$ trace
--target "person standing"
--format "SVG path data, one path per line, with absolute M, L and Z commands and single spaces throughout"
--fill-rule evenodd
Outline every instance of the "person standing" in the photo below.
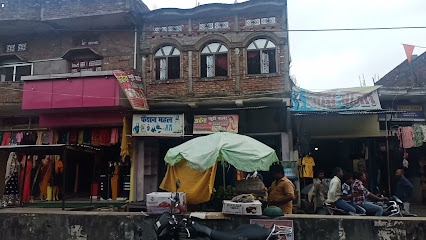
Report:
M 413 186 L 410 182 L 405 176 L 405 172 L 403 169 L 399 169 L 396 171 L 396 175 L 399 179 L 399 180 L 396 187 L 396 191 L 395 195 L 403 202 L 404 206 L 404 210 L 409 213 L 409 208 L 411 200 L 413 190 Z
M 313 188 L 313 192 L 312 196 L 310 200 L 314 203 L 314 209 L 315 209 L 314 213 L 317 214 L 323 208 L 325 200 L 325 197 L 327 194 L 324 188 L 324 181 L 323 183 L 324 175 L 324 171 L 319 171 L 317 176 L 318 178 L 314 181 Z
M 342 187 L 341 180 L 343 177 L 343 171 L 340 167 L 336 167 L 334 171 L 334 178 L 331 180 L 327 197 L 327 203 L 333 204 L 338 208 L 342 209 L 348 212 L 348 214 L 352 215 L 356 215 L 356 209 L 348 203 L 342 199 Z
M 275 206 L 280 207 L 284 214 L 292 214 L 292 202 L 295 198 L 295 188 L 293 184 L 284 174 L 284 167 L 280 164 L 276 164 L 271 166 L 269 171 L 272 176 L 274 180 L 271 186 L 268 190 L 268 206 Z
M 372 213 L 376 216 L 382 216 L 383 212 L 383 208 L 370 202 L 366 201 L 368 197 L 372 198 L 376 200 L 382 201 L 388 199 L 385 197 L 381 197 L 377 196 L 372 193 L 371 193 L 364 187 L 363 182 L 367 181 L 366 180 L 366 176 L 365 173 L 361 172 L 356 172 L 354 175 L 355 180 L 352 185 L 352 191 L 355 195 L 356 194 L 353 198 L 353 202 L 359 206 L 365 209 L 368 213 Z

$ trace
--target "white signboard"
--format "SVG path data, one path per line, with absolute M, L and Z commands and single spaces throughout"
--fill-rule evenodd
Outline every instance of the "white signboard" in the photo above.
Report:
M 135 136 L 184 136 L 184 115 L 182 114 L 133 114 L 132 131 L 132 135 Z

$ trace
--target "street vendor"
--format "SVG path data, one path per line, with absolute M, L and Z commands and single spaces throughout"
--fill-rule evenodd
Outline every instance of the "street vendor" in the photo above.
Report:
M 284 174 L 284 167 L 280 164 L 276 164 L 271 166 L 269 171 L 274 180 L 271 186 L 268 190 L 268 206 L 275 206 L 280 207 L 284 214 L 292 214 L 292 202 L 295 198 L 295 188 L 293 184 Z

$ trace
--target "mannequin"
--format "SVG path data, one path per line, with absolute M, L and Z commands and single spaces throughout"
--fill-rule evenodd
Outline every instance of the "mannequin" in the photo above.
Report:
M 46 201 L 47 199 L 47 188 L 50 181 L 51 175 L 51 165 L 50 156 L 46 155 L 44 159 L 42 160 L 41 164 L 41 168 L 40 172 L 41 176 L 40 189 L 40 198 L 42 201 Z
M 5 181 L 5 190 L 3 198 L 2 205 L 3 207 L 12 206 L 18 206 L 20 202 L 18 184 L 18 173 L 20 168 L 20 164 L 18 161 L 18 157 L 15 152 L 11 152 L 8 159 L 7 163 Z
M 63 163 L 59 156 L 56 156 L 55 163 L 55 174 L 53 178 L 53 200 L 55 201 L 59 201 L 59 196 L 60 190 L 63 184 Z

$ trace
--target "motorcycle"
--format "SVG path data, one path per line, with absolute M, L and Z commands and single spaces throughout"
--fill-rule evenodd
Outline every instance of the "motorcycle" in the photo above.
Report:
M 383 208 L 383 216 L 387 216 L 391 217 L 395 216 L 404 217 L 416 217 L 417 215 L 408 212 L 404 210 L 404 206 L 402 201 L 397 197 L 396 196 L 392 196 L 388 201 L 379 202 L 375 203 Z
M 173 193 L 170 199 L 171 203 L 170 213 L 164 213 L 154 222 L 154 229 L 159 240 L 171 240 L 190 239 L 209 240 L 207 239 L 216 240 L 266 240 L 283 239 L 282 237 L 292 233 L 292 229 L 293 228 L 273 225 L 271 228 L 267 228 L 262 225 L 250 224 L 242 225 L 231 231 L 223 231 L 213 230 L 208 227 L 186 218 L 179 220 L 175 214 L 176 210 L 180 205 L 180 201 L 177 193 L 180 186 L 180 182 L 179 179 L 176 183 L 176 193 L 173 199 Z

